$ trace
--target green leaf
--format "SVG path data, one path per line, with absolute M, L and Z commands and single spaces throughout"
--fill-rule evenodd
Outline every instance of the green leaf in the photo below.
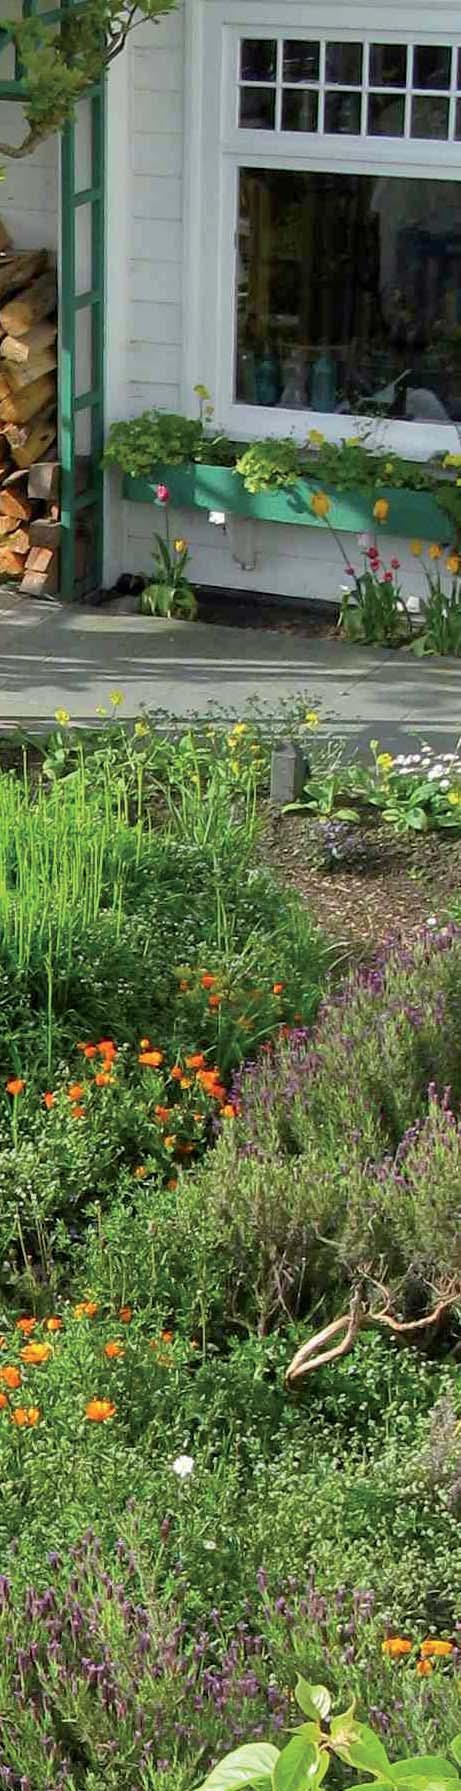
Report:
M 237 1791 L 240 1786 L 261 1786 L 270 1782 L 277 1764 L 281 1756 L 278 1749 L 269 1743 L 261 1742 L 244 1746 L 228 1754 L 212 1770 L 200 1787 L 200 1791 Z
M 360 818 L 359 812 L 355 809 L 351 809 L 341 807 L 334 810 L 335 819 L 336 818 L 347 821 L 358 822 Z
M 332 1741 L 335 1753 L 348 1764 L 370 1773 L 373 1777 L 384 1778 L 389 1782 L 393 1777 L 393 1769 L 389 1760 L 382 1742 L 372 1729 L 366 1724 L 354 1723 L 353 1739 L 345 1742 L 341 1741 L 336 1736 Z
M 292 1736 L 288 1744 L 280 1754 L 276 1763 L 273 1776 L 274 1791 L 305 1791 L 321 1782 L 318 1776 L 319 1767 L 324 1765 L 318 1748 L 308 1741 L 302 1730 Z M 324 1769 L 320 1775 L 324 1777 Z
M 392 1764 L 392 1773 L 396 1783 L 412 1787 L 417 1784 L 422 1787 L 429 1783 L 433 1786 L 447 1784 L 459 1783 L 457 1771 L 450 1761 L 439 1755 L 422 1755 L 408 1758 Z
M 453 1739 L 450 1744 L 450 1751 L 452 1754 L 458 1765 L 461 1765 L 461 1735 L 459 1732 Z
M 312 1718 L 320 1717 L 327 1720 L 331 1707 L 331 1697 L 327 1688 L 321 1685 L 313 1685 L 308 1682 L 299 1674 L 294 1690 L 294 1694 L 297 1702 L 304 1714 Z

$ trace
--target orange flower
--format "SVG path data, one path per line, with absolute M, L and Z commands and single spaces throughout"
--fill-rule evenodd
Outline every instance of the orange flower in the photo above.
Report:
M 48 1091 L 43 1094 L 43 1100 L 45 1107 L 49 1110 L 54 1106 L 55 1102 L 55 1097 L 54 1093 Z
M 157 1119 L 163 1122 L 167 1122 L 170 1115 L 170 1110 L 168 1106 L 160 1104 L 157 1104 L 154 1111 Z
M 218 1009 L 222 1003 L 223 997 L 221 994 L 216 993 L 209 995 L 208 1004 L 209 1008 L 212 1010 Z
M 68 1090 L 68 1099 L 73 1102 L 80 1102 L 85 1092 L 84 1085 L 76 1081 L 75 1083 L 71 1084 Z
M 183 1089 L 189 1089 L 192 1085 L 192 1077 L 183 1076 L 181 1077 L 180 1086 Z
M 217 980 L 216 975 L 209 973 L 204 973 L 201 978 L 201 986 L 205 989 L 212 989 Z
M 100 1423 L 104 1422 L 113 1418 L 116 1412 L 116 1406 L 109 1400 L 95 1398 L 87 1403 L 85 1411 L 86 1418 L 91 1422 Z
M 133 1311 L 131 1305 L 124 1305 L 120 1310 L 118 1315 L 121 1322 L 128 1325 L 131 1321 L 133 1315 Z
M 17 1427 L 33 1427 L 40 1421 L 40 1409 L 34 1406 L 28 1408 L 18 1407 L 10 1412 L 11 1420 Z
M 35 1317 L 21 1317 L 16 1322 L 16 1328 L 22 1332 L 24 1336 L 29 1336 L 36 1327 L 37 1321 Z
M 168 1191 L 173 1191 L 177 1188 L 178 1182 L 178 1178 L 174 1176 L 167 1181 L 166 1186 Z
M 187 1056 L 185 1060 L 186 1064 L 186 1068 L 198 1070 L 201 1069 L 206 1068 L 206 1060 L 204 1055 L 201 1051 Z
M 49 1359 L 52 1353 L 51 1346 L 44 1342 L 32 1342 L 25 1345 L 21 1352 L 21 1358 L 27 1365 L 36 1366 L 43 1364 Z
M 149 1038 L 141 1038 L 139 1042 L 139 1047 L 142 1051 L 150 1049 L 150 1042 Z
M 124 1346 L 116 1340 L 109 1340 L 104 1347 L 104 1355 L 110 1360 L 119 1358 L 124 1356 Z
M 17 1077 L 8 1080 L 6 1084 L 6 1090 L 14 1097 L 19 1096 L 23 1091 L 25 1087 L 25 1080 L 21 1078 Z
M 75 1103 L 72 1109 L 72 1118 L 75 1120 L 79 1120 L 83 1118 L 85 1110 L 81 1105 Z
M 96 1056 L 97 1047 L 90 1043 L 79 1042 L 76 1046 L 76 1049 L 82 1053 L 88 1061 Z
M 236 1116 L 236 1112 L 235 1108 L 232 1103 L 228 1102 L 221 1107 L 221 1112 L 223 1118 L 234 1120 Z
M 166 1149 L 169 1150 L 174 1148 L 176 1144 L 176 1135 L 169 1135 L 164 1138 L 164 1144 Z
M 416 1674 L 420 1677 L 429 1676 L 433 1671 L 431 1660 L 425 1658 L 418 1661 L 416 1667 Z
M 442 1639 L 430 1638 L 426 1638 L 421 1645 L 420 1653 L 423 1660 L 431 1658 L 447 1658 L 451 1656 L 453 1652 L 453 1643 Z
M 9 1402 L 7 1396 L 2 1392 L 0 1392 L 0 1410 L 4 1410 L 4 1409 L 8 1408 Z
M 174 1331 L 170 1329 L 164 1329 L 161 1333 L 161 1338 L 164 1343 L 169 1343 L 173 1342 L 174 1338 Z
M 281 982 L 275 982 L 273 986 L 273 991 L 272 991 L 275 996 L 279 996 L 283 992 L 284 984 Z
M 382 1645 L 382 1653 L 392 1658 L 397 1658 L 405 1656 L 412 1652 L 412 1642 L 397 1636 L 387 1638 Z
M 116 1079 L 106 1070 L 96 1072 L 94 1079 L 96 1086 L 102 1086 L 113 1085 Z
M 172 1068 L 170 1072 L 170 1078 L 175 1081 L 180 1081 L 182 1077 L 183 1072 L 179 1064 L 175 1064 Z
M 138 1058 L 138 1062 L 149 1067 L 157 1068 L 162 1064 L 164 1056 L 163 1052 L 157 1049 L 140 1052 Z
M 63 1329 L 63 1321 L 61 1317 L 55 1316 L 52 1315 L 45 1320 L 45 1329 L 50 1333 L 56 1333 Z
M 74 1309 L 74 1317 L 79 1318 L 84 1317 L 93 1318 L 98 1311 L 98 1303 L 90 1300 L 84 1300 L 86 1301 L 79 1302 Z
M 103 1039 L 98 1042 L 95 1047 L 95 1051 L 100 1055 L 108 1059 L 116 1058 L 117 1052 L 117 1048 L 111 1039 Z
M 0 1380 L 10 1389 L 16 1389 L 21 1385 L 22 1379 L 20 1370 L 15 1365 L 7 1365 L 0 1370 Z
M 133 1172 L 135 1179 L 141 1180 L 146 1176 L 148 1172 L 146 1166 L 140 1165 L 135 1168 Z

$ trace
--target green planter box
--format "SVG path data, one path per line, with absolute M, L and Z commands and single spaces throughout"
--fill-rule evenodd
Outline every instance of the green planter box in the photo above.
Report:
M 123 497 L 130 502 L 154 503 L 156 484 L 163 483 L 168 487 L 174 507 L 183 509 L 198 508 L 228 512 L 261 521 L 300 525 L 325 530 L 325 523 L 313 515 L 310 504 L 313 486 L 302 480 L 285 489 L 253 495 L 246 490 L 241 478 L 233 469 L 185 462 L 179 466 L 156 466 L 151 478 L 123 476 Z M 379 525 L 379 533 L 432 541 L 449 542 L 452 535 L 450 521 L 431 496 L 425 492 L 382 487 L 374 492 L 351 491 L 340 493 L 325 487 L 332 503 L 328 521 L 338 531 L 356 534 L 375 528 L 372 512 L 377 497 L 385 497 L 389 503 L 388 522 Z

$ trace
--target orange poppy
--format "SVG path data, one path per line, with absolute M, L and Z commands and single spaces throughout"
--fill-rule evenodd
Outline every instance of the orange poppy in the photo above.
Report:
M 79 1302 L 74 1309 L 74 1317 L 79 1318 L 84 1317 L 93 1318 L 98 1311 L 98 1303 L 90 1300 L 84 1300 L 86 1301 Z
M 223 1118 L 231 1119 L 235 1119 L 236 1115 L 236 1110 L 232 1103 L 226 1102 L 221 1109 L 221 1113 Z
M 183 1075 L 180 1082 L 180 1087 L 183 1089 L 189 1089 L 192 1085 L 192 1078 L 187 1076 Z
M 195 1052 L 186 1057 L 185 1061 L 186 1063 L 186 1068 L 198 1070 L 206 1067 L 206 1060 L 204 1054 L 201 1052 Z
M 172 1177 L 167 1181 L 166 1186 L 168 1191 L 172 1191 L 176 1190 L 178 1183 L 177 1177 Z
M 84 1085 L 76 1081 L 75 1083 L 71 1084 L 68 1090 L 68 1099 L 73 1102 L 80 1102 L 85 1092 Z
M 14 1097 L 19 1096 L 23 1091 L 25 1087 L 25 1080 L 21 1078 L 18 1077 L 14 1078 L 10 1078 L 6 1084 L 6 1090 Z
M 116 1079 L 106 1070 L 96 1072 L 94 1079 L 96 1086 L 104 1086 L 113 1085 Z
M 211 1010 L 214 1010 L 219 1008 L 222 1002 L 223 998 L 221 994 L 216 993 L 210 995 L 208 1001 L 208 1005 Z
M 95 1398 L 87 1403 L 85 1410 L 85 1416 L 90 1422 L 101 1423 L 106 1421 L 112 1419 L 116 1412 L 116 1406 L 110 1401 L 106 1399 L 99 1399 Z
M 128 1325 L 131 1321 L 133 1314 L 132 1307 L 128 1305 L 124 1305 L 120 1310 L 118 1315 L 121 1322 Z
M 433 1671 L 433 1667 L 431 1661 L 425 1658 L 418 1661 L 416 1667 L 416 1674 L 420 1677 L 424 1677 L 430 1675 Z
M 136 1166 L 133 1172 L 135 1179 L 141 1180 L 146 1176 L 148 1172 L 146 1166 L 142 1165 Z
M 55 1316 L 52 1315 L 45 1320 L 45 1329 L 50 1333 L 56 1333 L 63 1329 L 63 1321 L 61 1317 Z
M 275 996 L 279 996 L 283 992 L 284 984 L 281 982 L 275 982 L 273 986 L 273 991 L 272 991 Z
M 50 1357 L 52 1353 L 51 1345 L 44 1342 L 31 1342 L 23 1347 L 20 1352 L 22 1361 L 31 1366 L 37 1366 L 46 1362 Z
M 119 1358 L 124 1356 L 124 1346 L 116 1340 L 109 1340 L 104 1347 L 104 1355 L 110 1360 Z
M 39 1408 L 32 1406 L 28 1408 L 22 1407 L 18 1407 L 10 1412 L 11 1421 L 18 1427 L 34 1427 L 39 1421 L 41 1415 Z
M 107 1058 L 114 1058 L 117 1054 L 117 1048 L 111 1039 L 103 1039 L 98 1042 L 95 1047 L 95 1051 L 100 1055 Z
M 97 1047 L 90 1043 L 79 1042 L 76 1046 L 76 1049 L 82 1053 L 88 1061 L 96 1056 Z
M 181 1066 L 177 1064 L 172 1067 L 170 1074 L 170 1078 L 174 1081 L 180 1081 L 182 1077 L 183 1073 Z
M 170 1115 L 170 1110 L 168 1106 L 160 1104 L 157 1104 L 154 1111 L 157 1119 L 161 1121 L 167 1121 Z
M 22 1379 L 20 1370 L 14 1365 L 7 1365 L 0 1370 L 0 1379 L 5 1385 L 11 1389 L 16 1389 L 21 1385 Z
M 22 1317 L 16 1320 L 16 1328 L 22 1332 L 24 1336 L 29 1336 L 36 1327 L 37 1323 L 37 1319 L 34 1317 Z
M 447 1658 L 451 1656 L 453 1652 L 453 1643 L 447 1640 L 432 1638 L 427 1638 L 422 1642 L 420 1652 L 423 1660 L 431 1658 Z
M 45 1107 L 49 1110 L 54 1106 L 55 1102 L 55 1097 L 54 1093 L 48 1091 L 43 1094 L 43 1100 Z
M 217 980 L 216 975 L 209 973 L 203 973 L 201 980 L 201 986 L 205 989 L 212 989 Z
M 0 1392 L 0 1410 L 4 1410 L 4 1409 L 8 1408 L 9 1402 L 7 1396 L 2 1392 Z
M 85 1113 L 84 1107 L 76 1103 L 72 1109 L 72 1118 L 75 1120 L 79 1120 L 83 1118 Z
M 382 1644 L 382 1653 L 392 1658 L 397 1658 L 405 1656 L 412 1652 L 412 1642 L 397 1635 L 396 1637 L 388 1637 Z
M 197 1073 L 197 1081 L 209 1092 L 214 1088 L 215 1084 L 219 1078 L 219 1073 L 218 1069 L 214 1067 L 202 1070 Z
M 165 1343 L 169 1343 L 173 1342 L 174 1338 L 174 1333 L 171 1329 L 162 1330 L 161 1335 L 162 1341 Z
M 157 1049 L 151 1049 L 139 1053 L 138 1058 L 138 1062 L 149 1067 L 157 1068 L 162 1064 L 164 1056 L 163 1052 Z

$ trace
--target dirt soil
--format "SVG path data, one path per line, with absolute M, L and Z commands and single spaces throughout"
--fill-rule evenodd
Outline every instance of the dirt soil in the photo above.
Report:
M 263 858 L 284 885 L 297 889 L 315 919 L 327 935 L 341 943 L 354 960 L 366 957 L 390 934 L 396 933 L 408 939 L 432 917 L 443 923 L 459 900 L 461 909 L 461 838 L 441 834 L 396 836 L 389 828 L 378 827 L 373 830 L 353 828 L 358 848 L 363 850 L 363 862 L 350 867 L 342 865 L 330 871 L 320 861 L 321 854 L 315 825 L 303 815 L 272 816 L 267 819 L 262 850 Z

